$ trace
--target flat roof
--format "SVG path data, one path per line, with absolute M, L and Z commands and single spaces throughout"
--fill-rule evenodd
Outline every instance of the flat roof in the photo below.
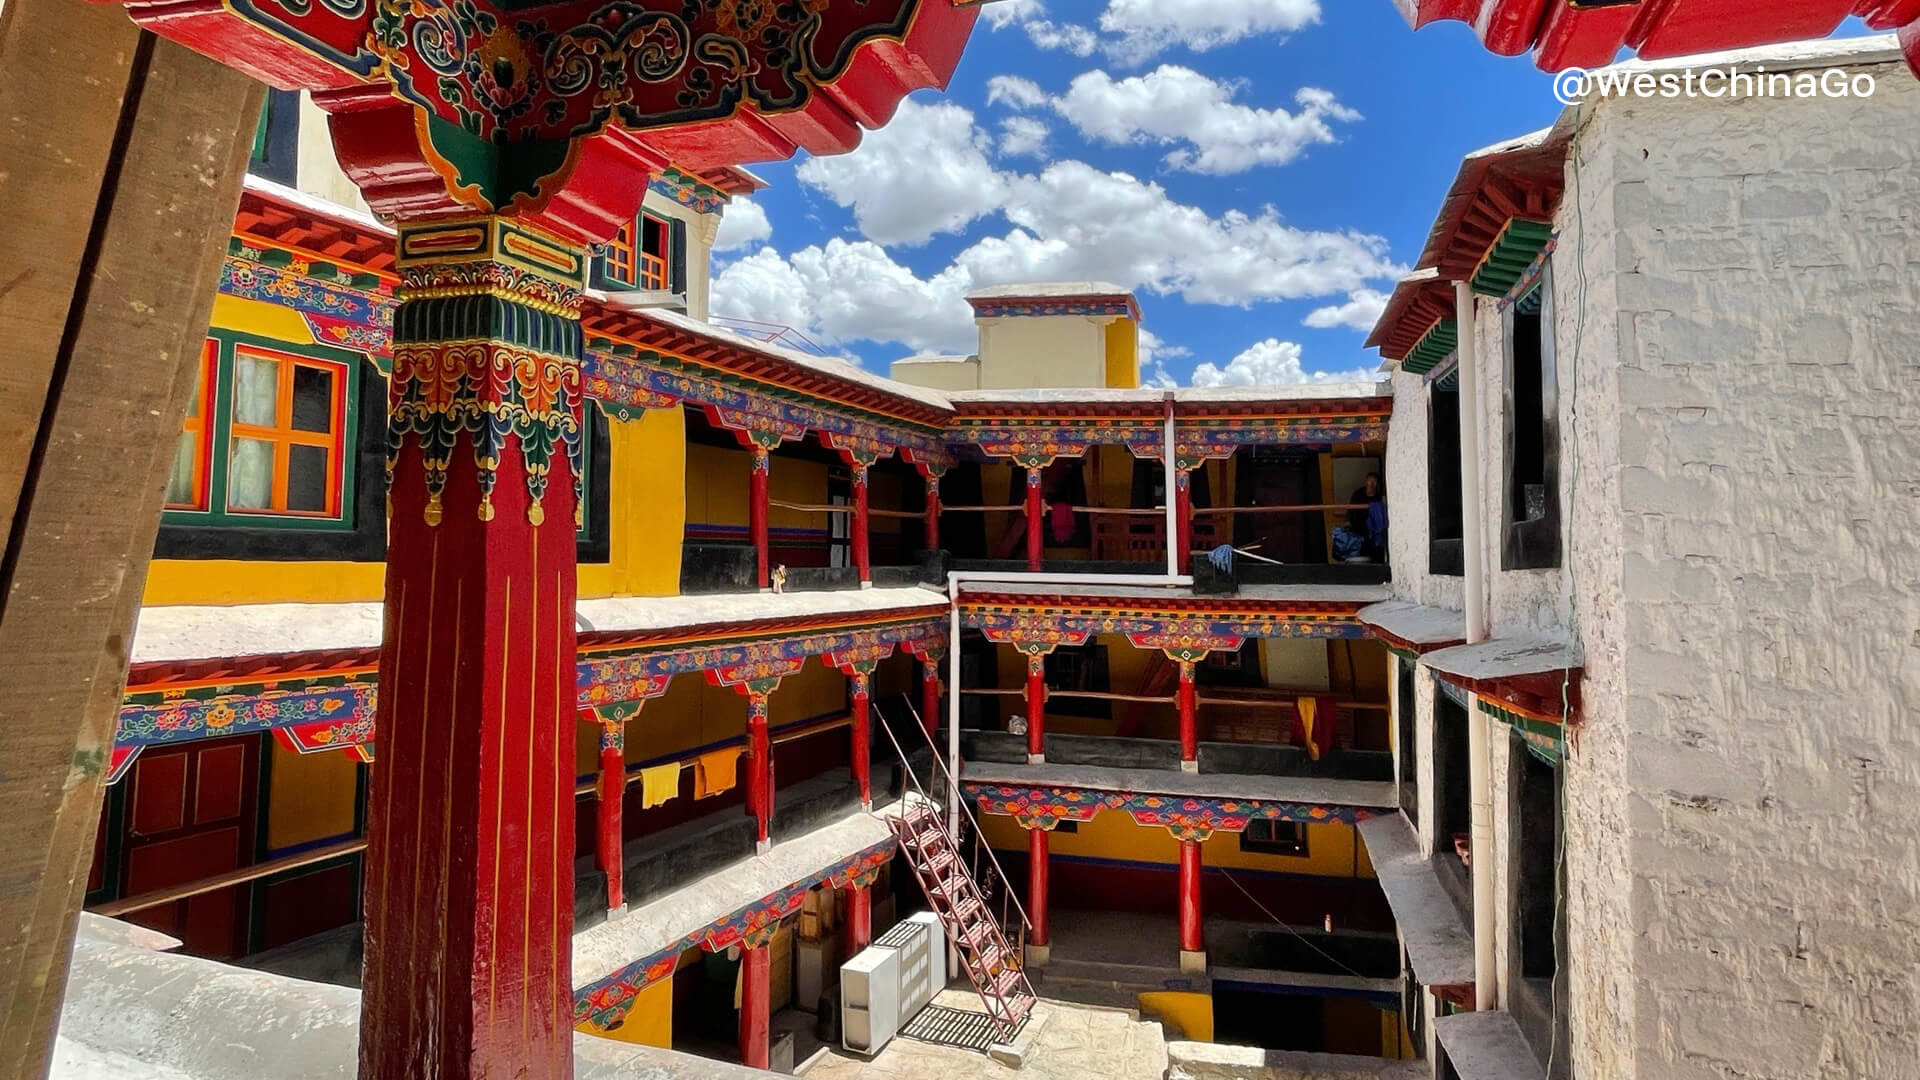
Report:
M 1464 615 L 1459 611 L 1396 600 L 1374 604 L 1360 610 L 1357 615 L 1361 622 L 1376 628 L 1393 637 L 1417 646 L 1431 646 L 1465 642 L 1466 637 Z
M 189 605 L 145 607 L 139 613 L 131 659 L 133 664 L 377 648 L 383 635 L 383 604 L 369 601 L 313 604 Z M 846 613 L 886 614 L 947 603 L 943 593 L 924 586 L 887 588 L 589 599 L 577 601 L 577 627 L 582 632 L 644 632 Z
M 1460 1080 L 1545 1080 L 1543 1070 L 1510 1014 L 1502 1011 L 1477 1011 L 1438 1017 L 1434 1029 Z
M 1390 813 L 1367 819 L 1358 825 L 1369 859 L 1392 910 L 1416 978 L 1425 986 L 1440 987 L 1473 983 L 1475 970 L 1472 934 L 1461 913 L 1444 890 L 1429 860 L 1422 856 L 1414 830 L 1402 814 Z
M 1421 658 L 1424 665 L 1440 673 L 1471 681 L 1495 680 L 1575 670 L 1584 666 L 1583 654 L 1578 646 L 1555 638 L 1529 635 L 1494 638 L 1480 643 L 1459 645 L 1427 653 Z
M 1348 806 L 1381 809 L 1396 806 L 1394 787 L 1391 781 L 1362 781 L 1307 777 L 1279 777 L 1262 775 L 1191 773 L 1175 770 L 1155 770 L 1086 765 L 1037 764 L 1032 765 L 986 762 L 963 762 L 962 782 L 1077 788 L 1116 792 Z

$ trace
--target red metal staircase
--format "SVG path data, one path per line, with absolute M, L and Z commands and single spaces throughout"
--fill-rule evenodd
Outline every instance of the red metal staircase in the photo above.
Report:
M 959 956 L 960 963 L 972 981 L 1002 1042 L 1012 1041 L 1031 1012 L 1037 997 L 1023 969 L 1022 946 L 1029 923 L 969 808 L 961 801 L 961 820 L 973 828 L 976 866 L 970 870 L 962 845 L 943 818 L 940 806 L 922 787 L 891 729 L 880 724 L 900 756 L 907 785 L 897 811 L 885 819 Z M 982 870 L 1002 893 L 1002 914 L 997 918 L 975 873 Z M 927 742 L 937 774 L 950 787 L 957 782 L 929 738 Z M 925 735 L 916 714 L 910 727 Z M 1013 928 L 1012 942 L 1002 924 L 1003 920 Z M 977 865 L 982 852 L 988 865 Z

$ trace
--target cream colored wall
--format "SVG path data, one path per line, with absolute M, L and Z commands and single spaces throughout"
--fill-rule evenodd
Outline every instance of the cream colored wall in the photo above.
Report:
M 328 115 L 313 102 L 310 94 L 304 91 L 299 94 L 299 113 L 296 161 L 296 186 L 300 190 L 363 213 L 369 213 L 368 208 L 357 187 L 338 166 L 328 126 Z
M 712 248 L 721 219 L 718 213 L 702 214 L 670 198 L 650 190 L 643 199 L 642 210 L 658 217 L 681 220 L 686 223 L 686 290 L 687 315 L 704 322 L 709 318 L 710 279 Z
M 919 362 L 897 361 L 891 366 L 890 377 L 896 381 L 943 391 L 966 391 L 981 388 L 980 365 L 977 356 L 940 362 Z
M 1065 316 L 1018 316 L 979 319 L 979 386 L 984 389 L 1103 387 L 1107 386 L 1107 324 L 1113 320 L 1109 317 Z

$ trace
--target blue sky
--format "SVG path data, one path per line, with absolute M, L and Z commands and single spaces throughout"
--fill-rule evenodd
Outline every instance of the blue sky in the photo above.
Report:
M 847 156 L 755 166 L 770 188 L 730 212 L 716 260 L 713 312 L 789 325 L 824 346 L 884 373 L 892 360 L 919 353 L 972 351 L 965 290 L 1002 281 L 1097 277 L 1135 289 L 1153 348 L 1151 376 L 1183 385 L 1291 381 L 1371 371 L 1379 359 L 1361 346 L 1384 292 L 1417 259 L 1440 199 L 1465 152 L 1551 124 L 1559 110 L 1547 77 L 1526 57 L 1494 57 L 1458 22 L 1412 32 L 1389 0 L 1009 0 L 987 8 L 946 95 L 917 92 L 890 125 Z

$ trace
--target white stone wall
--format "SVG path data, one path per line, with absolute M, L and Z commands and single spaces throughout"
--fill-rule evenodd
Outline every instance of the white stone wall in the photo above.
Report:
M 1428 573 L 1430 538 L 1428 475 L 1427 384 L 1422 376 L 1398 371 L 1391 378 L 1395 406 L 1389 427 L 1385 471 L 1390 512 L 1389 555 L 1392 566 L 1392 590 L 1396 598 L 1460 611 L 1462 603 L 1462 579 L 1458 576 L 1436 576 Z
M 1590 689 L 1584 745 L 1617 724 L 1629 732 L 1621 753 L 1630 792 L 1628 869 L 1632 925 L 1633 1069 L 1616 1072 L 1589 1056 L 1583 1074 L 1685 1080 L 1695 1077 L 1814 1078 L 1914 1076 L 1920 1067 L 1920 593 L 1920 167 L 1920 88 L 1901 66 L 1886 64 L 1872 100 L 1635 101 L 1602 105 L 1581 135 L 1583 207 L 1612 208 L 1614 251 L 1588 247 L 1590 269 L 1612 268 L 1618 318 L 1588 319 L 1590 332 L 1618 334 L 1613 349 L 1592 338 L 1585 356 L 1613 367 L 1619 410 L 1618 487 L 1623 614 L 1607 674 L 1625 693 L 1617 707 Z M 1601 1055 L 1592 1009 L 1584 1000 L 1585 1053 Z M 1597 613 L 1582 601 L 1582 634 L 1594 658 Z

